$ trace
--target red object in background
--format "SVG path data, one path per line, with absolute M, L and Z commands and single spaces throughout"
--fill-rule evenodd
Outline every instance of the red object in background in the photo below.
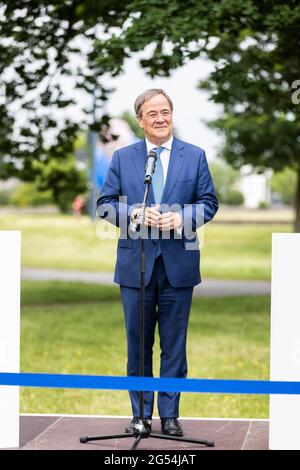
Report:
M 76 196 L 73 201 L 72 206 L 74 216 L 75 215 L 81 215 L 85 204 L 84 199 L 82 196 Z

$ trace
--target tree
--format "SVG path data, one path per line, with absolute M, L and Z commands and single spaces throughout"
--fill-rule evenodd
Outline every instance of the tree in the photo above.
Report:
M 144 132 L 142 128 L 140 127 L 137 119 L 134 115 L 134 114 L 129 112 L 128 110 L 121 115 L 121 119 L 123 119 L 129 126 L 137 138 L 143 139 L 144 137 Z
M 214 102 L 224 104 L 224 114 L 209 125 L 225 135 L 225 144 L 221 153 L 224 158 L 236 168 L 248 163 L 254 166 L 260 171 L 270 167 L 276 172 L 289 168 L 298 173 L 295 203 L 296 210 L 295 231 L 300 232 L 300 107 L 292 103 L 293 86 L 300 68 L 300 57 L 296 51 L 300 44 L 300 30 L 298 26 L 300 17 L 300 2 L 277 2 L 269 2 L 269 11 L 260 10 L 258 2 L 250 2 L 258 8 L 253 9 L 252 16 L 253 21 L 249 20 L 234 38 L 233 30 L 208 54 L 217 64 L 216 70 L 199 86 L 209 91 Z
M 101 53 L 101 45 L 98 40 L 97 25 L 102 25 L 102 33 L 107 28 L 120 26 L 127 16 L 126 1 L 106 0 L 99 2 L 71 0 L 41 1 L 25 0 L 21 3 L 13 0 L 0 2 L 0 97 L 0 178 L 5 179 L 14 175 L 28 182 L 38 177 L 42 166 L 54 160 L 59 161 L 72 153 L 78 132 L 89 127 L 98 129 L 100 121 L 95 123 L 92 116 L 93 107 L 99 108 L 107 98 L 109 90 L 104 87 L 99 79 L 105 71 L 111 72 L 111 66 L 105 65 L 106 59 Z M 86 110 L 85 118 L 71 111 L 75 101 L 74 89 L 84 91 L 90 98 L 91 108 Z M 124 52 L 116 48 L 112 60 L 116 60 L 115 74 L 122 69 L 117 56 Z M 107 124 L 108 116 L 102 115 L 100 124 Z M 99 51 L 101 60 L 98 65 Z
M 280 172 L 274 173 L 271 178 L 270 185 L 272 192 L 280 197 L 282 203 L 290 205 L 293 205 L 295 199 L 297 179 L 297 175 L 296 172 L 289 168 L 287 168 Z
M 0 22 L 1 33 L 0 50 L 2 59 L 0 71 L 3 78 L 0 87 L 4 95 L 4 100 L 0 107 L 1 128 L 0 133 L 0 175 L 22 171 L 23 178 L 32 178 L 32 160 L 46 161 L 50 156 L 58 159 L 71 150 L 77 130 L 92 123 L 90 108 L 85 118 L 78 122 L 73 115 L 64 121 L 56 135 L 55 143 L 47 147 L 45 139 L 48 129 L 56 129 L 56 121 L 51 110 L 71 107 L 73 99 L 60 86 L 61 78 L 72 76 L 76 87 L 95 97 L 95 129 L 108 120 L 108 116 L 97 116 L 97 111 L 108 97 L 110 90 L 102 84 L 105 74 L 115 76 L 121 73 L 125 60 L 137 51 L 144 51 L 140 63 L 150 76 L 169 76 L 172 70 L 202 55 L 215 62 L 216 67 L 208 80 L 200 85 L 210 91 L 212 100 L 224 105 L 224 116 L 212 125 L 225 134 L 226 144 L 223 153 L 227 160 L 236 167 L 249 163 L 261 170 L 267 167 L 278 171 L 287 167 L 295 168 L 298 174 L 296 230 L 300 232 L 300 221 L 299 106 L 292 103 L 293 84 L 299 79 L 300 61 L 299 49 L 300 41 L 300 3 L 295 0 L 226 0 L 200 2 L 196 0 L 170 0 L 166 2 L 155 0 L 104 0 L 97 2 L 89 0 L 47 1 L 34 1 L 24 0 L 21 9 L 16 9 L 17 1 L 2 1 L 3 18 Z M 29 115 L 20 132 L 16 133 L 16 117 L 12 111 L 18 104 Z M 86 59 L 84 64 L 73 66 L 70 58 L 77 55 Z
M 51 191 L 54 203 L 59 207 L 62 212 L 68 212 L 71 208 L 72 202 L 75 196 L 86 192 L 87 186 L 87 179 L 85 171 L 79 171 L 76 167 L 76 163 L 73 154 L 62 160 L 53 159 L 46 163 L 35 162 L 34 169 L 37 173 L 36 181 L 38 189 L 45 191 L 49 190 Z
M 11 191 L 10 192 L 9 197 L 7 203 L 14 205 L 18 207 L 36 207 L 46 205 L 52 205 L 54 201 L 50 190 L 46 191 L 40 191 L 37 187 L 35 183 L 31 182 L 23 182 Z
M 210 169 L 214 183 L 215 189 L 218 199 L 222 203 L 229 204 L 238 205 L 243 203 L 243 196 L 241 192 L 235 189 L 235 185 L 239 179 L 240 175 L 239 171 L 233 168 L 225 162 L 219 159 L 211 163 L 210 164 Z

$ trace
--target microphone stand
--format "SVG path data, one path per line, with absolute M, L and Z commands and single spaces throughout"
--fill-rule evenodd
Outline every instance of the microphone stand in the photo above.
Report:
M 160 433 L 152 433 L 148 424 L 144 417 L 144 391 L 139 391 L 139 405 L 141 425 L 133 429 L 132 433 L 124 433 L 112 435 L 94 436 L 86 436 L 80 437 L 80 443 L 86 443 L 90 441 L 116 439 L 133 437 L 135 440 L 130 450 L 135 450 L 139 444 L 141 440 L 149 437 L 174 441 L 201 444 L 210 447 L 214 447 L 214 442 L 212 441 L 168 435 Z M 146 185 L 143 202 L 141 206 L 141 218 L 140 222 L 141 238 L 140 272 L 141 285 L 140 290 L 140 359 L 139 370 L 141 378 L 145 376 L 144 352 L 145 348 L 145 266 L 145 239 L 146 227 L 144 224 L 146 207 L 147 203 L 150 186 L 152 182 L 152 176 L 149 176 L 144 179 Z

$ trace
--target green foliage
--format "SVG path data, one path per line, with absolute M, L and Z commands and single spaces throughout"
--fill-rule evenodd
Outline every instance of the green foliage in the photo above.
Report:
M 244 203 L 244 199 L 243 195 L 240 191 L 235 189 L 230 189 L 226 194 L 223 200 L 224 204 L 236 206 L 242 205 Z
M 138 138 L 143 139 L 144 137 L 144 132 L 142 128 L 140 127 L 136 117 L 131 113 L 128 111 L 126 112 L 125 112 L 121 115 L 121 119 L 123 119 L 129 125 L 131 129 Z
M 0 190 L 0 205 L 5 205 L 9 204 L 10 200 L 10 191 L 6 190 Z
M 25 180 L 32 180 L 36 175 L 35 162 L 46 163 L 51 159 L 59 159 L 74 151 L 74 142 L 80 129 L 88 129 L 92 109 L 86 109 L 86 118 L 79 121 L 77 114 L 73 112 L 68 119 L 64 110 L 70 109 L 75 102 L 69 88 L 66 95 L 62 84 L 72 75 L 75 80 L 75 88 L 87 93 L 87 99 L 94 94 L 96 108 L 100 108 L 110 92 L 101 82 L 102 70 L 110 71 L 113 61 L 117 72 L 121 70 L 120 58 L 126 56 L 125 50 L 116 45 L 113 57 L 107 59 L 97 36 L 99 23 L 105 29 L 122 25 L 127 15 L 127 0 L 105 0 L 98 2 L 72 0 L 67 2 L 57 0 L 46 2 L 23 1 L 21 9 L 18 1 L 1 1 L 0 36 L 0 54 L 1 58 L 0 71 L 0 87 L 3 98 L 0 107 L 0 179 L 15 175 Z M 18 110 L 22 110 L 22 126 L 18 120 Z M 48 131 L 53 135 L 53 141 L 49 146 Z M 78 66 L 74 67 L 73 58 L 77 56 Z M 90 45 L 90 52 L 86 53 L 86 44 Z M 82 57 L 86 57 L 86 65 L 82 61 Z M 95 123 L 98 131 L 100 123 Z
M 73 156 L 68 156 L 62 160 L 52 159 L 46 165 L 36 161 L 35 168 L 39 169 L 39 175 L 36 179 L 38 188 L 45 190 L 51 190 L 55 204 L 59 207 L 62 212 L 66 212 L 70 211 L 74 197 L 86 191 L 87 185 L 86 175 L 84 171 L 79 171 L 76 167 L 76 163 Z
M 265 201 L 261 201 L 259 204 L 259 209 L 268 209 L 270 205 L 269 204 L 269 203 Z
M 243 197 L 242 193 L 234 188 L 239 178 L 239 171 L 233 168 L 224 161 L 219 159 L 210 164 L 210 169 L 214 183 L 215 190 L 218 198 L 221 203 L 232 205 L 239 205 L 243 203 Z
M 296 172 L 289 168 L 287 168 L 281 172 L 275 173 L 272 175 L 270 184 L 272 192 L 280 196 L 282 202 L 285 204 L 293 205 L 295 201 L 296 194 L 297 176 Z
M 298 187 L 297 196 L 294 200 L 296 209 L 295 231 L 300 231 L 300 165 L 299 146 L 300 124 L 300 107 L 292 101 L 294 82 L 299 79 L 300 57 L 297 51 L 300 41 L 299 21 L 300 17 L 300 3 L 291 1 L 270 1 L 253 0 L 248 2 L 244 14 L 240 12 L 236 2 L 220 2 L 225 6 L 232 6 L 232 19 L 237 13 L 239 17 L 239 25 L 226 24 L 217 44 L 206 55 L 215 62 L 215 69 L 208 78 L 200 83 L 200 87 L 209 92 L 214 103 L 223 104 L 224 112 L 221 117 L 210 123 L 211 127 L 219 131 L 226 138 L 221 154 L 228 162 L 238 168 L 245 164 L 250 164 L 260 171 L 271 167 L 276 173 L 288 167 L 298 172 Z M 222 21 L 217 20 L 219 27 Z
M 51 204 L 56 204 L 62 212 L 69 212 L 72 206 L 72 202 L 75 196 L 81 194 L 85 195 L 87 184 L 86 171 L 79 171 L 76 167 L 76 162 L 74 157 L 70 156 L 60 161 L 54 159 L 45 164 L 35 162 L 35 168 L 38 172 L 34 182 L 26 182 L 20 183 L 14 190 L 0 192 L 0 204 L 11 204 L 20 207 L 33 207 Z
M 54 202 L 52 197 L 51 190 L 43 191 L 38 189 L 35 183 L 24 182 L 17 186 L 12 193 L 9 199 L 10 203 L 18 207 L 26 207 L 33 206 L 33 207 L 51 204 Z

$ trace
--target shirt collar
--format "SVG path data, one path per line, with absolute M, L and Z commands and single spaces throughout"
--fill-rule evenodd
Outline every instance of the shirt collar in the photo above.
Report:
M 171 149 L 173 141 L 173 136 L 171 136 L 166 142 L 161 145 L 162 146 L 168 150 L 171 151 Z M 155 144 L 154 144 L 151 142 L 146 138 L 145 138 L 147 150 L 147 154 L 148 153 L 154 148 L 159 147 Z

